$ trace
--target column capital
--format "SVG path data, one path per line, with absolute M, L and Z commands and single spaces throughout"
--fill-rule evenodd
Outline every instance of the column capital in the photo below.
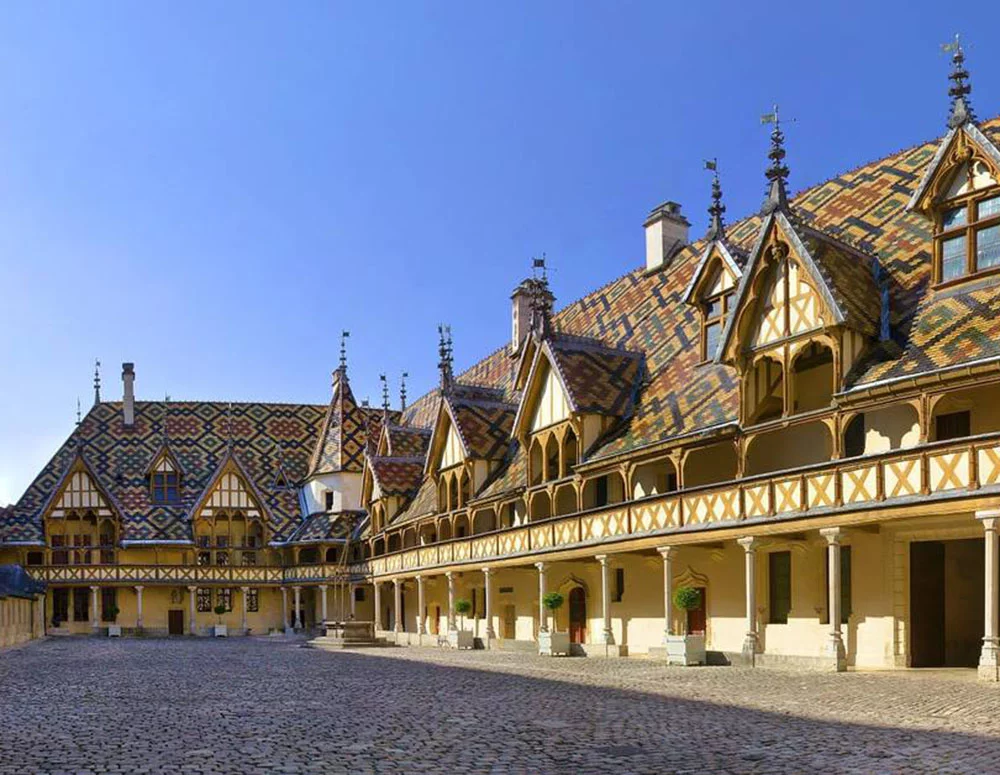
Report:
M 760 539 L 753 536 L 748 536 L 737 539 L 737 543 L 743 548 L 745 552 L 750 553 L 759 547 L 760 543 Z
M 820 535 L 825 538 L 828 544 L 839 544 L 844 535 L 843 529 L 839 527 L 833 527 L 829 528 L 824 528 L 819 530 Z
M 401 579 L 397 577 L 392 579 L 393 586 L 398 588 L 402 583 L 402 579 Z
M 670 545 L 666 546 L 662 546 L 656 548 L 658 552 L 664 559 L 669 559 L 677 552 L 677 547 Z
M 302 586 L 300 585 L 293 585 L 292 589 L 294 590 L 292 591 L 300 592 L 302 588 Z
M 600 555 L 595 555 L 595 559 L 603 566 L 607 564 L 610 555 L 604 554 L 598 554 Z
M 415 578 L 418 584 L 418 586 L 423 586 L 426 580 L 425 576 L 421 575 L 416 575 Z
M 986 509 L 984 510 L 977 510 L 975 513 L 975 518 L 982 522 L 985 530 L 993 530 L 997 529 L 998 520 L 1000 520 L 1000 509 Z
M 92 585 L 89 587 L 92 592 L 95 592 L 99 590 L 101 588 L 97 585 Z
M 188 586 L 187 587 L 188 591 L 193 593 L 197 591 L 198 587 L 196 586 L 190 585 Z
M 141 593 L 144 589 L 144 585 L 135 585 L 134 588 L 137 592 Z
M 320 584 L 319 583 L 318 588 L 325 591 L 326 590 L 327 590 L 329 585 L 324 583 L 325 584 Z
M 547 569 L 548 565 L 546 562 L 537 562 L 533 564 L 539 572 L 543 572 Z
M 489 567 L 485 567 L 481 569 L 483 573 L 487 578 L 492 574 L 492 569 Z
M 450 583 L 454 576 L 454 571 L 446 571 L 444 575 Z
M 240 589 L 245 595 L 249 592 L 250 588 L 249 586 L 241 586 Z

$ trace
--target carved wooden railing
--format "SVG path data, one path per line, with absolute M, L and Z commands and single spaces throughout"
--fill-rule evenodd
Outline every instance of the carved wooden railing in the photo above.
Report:
M 419 569 L 466 563 L 643 536 L 695 531 L 729 523 L 760 522 L 863 510 L 879 505 L 902 504 L 923 498 L 946 499 L 969 497 L 982 488 L 1000 488 L 1000 432 L 952 441 L 932 443 L 913 448 L 824 463 L 674 492 L 548 519 L 490 533 L 402 550 L 369 560 L 374 577 L 410 572 Z
M 26 569 L 34 579 L 52 584 L 89 584 L 93 583 L 194 585 L 205 584 L 234 586 L 334 582 L 362 578 L 370 572 L 366 563 L 344 566 L 333 564 L 304 565 L 288 567 L 272 566 L 215 566 L 123 564 L 119 565 L 64 565 L 30 566 Z

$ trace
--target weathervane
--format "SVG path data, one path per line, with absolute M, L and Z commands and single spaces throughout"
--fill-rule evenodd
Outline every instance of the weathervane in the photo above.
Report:
M 726 210 L 725 206 L 722 202 L 722 195 L 717 158 L 704 161 L 704 168 L 713 173 L 712 190 L 712 203 L 708 209 L 710 221 L 707 237 L 709 240 L 724 239 L 724 221 L 723 217 Z
M 968 97 L 971 92 L 971 85 L 969 81 L 969 74 L 964 65 L 965 57 L 959 34 L 956 33 L 953 41 L 941 46 L 942 52 L 952 54 L 952 70 L 948 78 L 952 83 L 948 91 L 951 101 L 951 111 L 948 122 L 949 128 L 956 128 L 968 122 L 975 121 L 975 116 Z
M 401 410 L 406 410 L 406 402 L 407 396 L 406 381 L 409 376 L 408 372 L 403 371 L 400 380 L 400 388 Z
M 99 359 L 95 359 L 94 378 L 93 382 L 94 386 L 94 405 L 101 403 L 100 389 L 101 385 L 101 380 L 100 373 L 101 363 Z
M 771 163 L 766 172 L 766 177 L 769 183 L 768 192 L 761 212 L 765 214 L 781 209 L 786 209 L 788 205 L 786 186 L 789 169 L 784 160 L 786 153 L 784 147 L 784 135 L 782 131 L 778 105 L 774 104 L 772 113 L 763 114 L 760 120 L 762 125 L 772 124 L 774 128 L 771 133 L 771 147 L 768 154 Z
M 379 373 L 379 379 L 382 385 L 382 407 L 384 412 L 388 412 L 390 407 L 389 398 L 389 391 L 387 377 L 385 373 Z
M 453 354 L 453 348 L 451 330 L 451 326 L 444 324 L 438 325 L 439 341 L 439 368 L 441 375 L 441 385 L 442 389 L 446 389 L 450 388 L 452 380 Z

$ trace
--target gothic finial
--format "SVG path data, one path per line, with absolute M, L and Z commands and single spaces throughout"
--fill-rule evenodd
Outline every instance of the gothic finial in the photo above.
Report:
M 101 385 L 101 378 L 100 373 L 101 363 L 99 359 L 95 359 L 94 380 L 93 379 L 94 389 L 94 404 L 96 405 L 101 403 L 100 389 Z
M 401 410 L 405 410 L 407 397 L 406 380 L 409 376 L 408 372 L 404 371 L 401 376 L 400 383 L 400 390 Z
M 554 297 L 549 289 L 547 274 L 546 256 L 544 252 L 541 258 L 533 258 L 533 278 L 529 281 L 530 285 L 529 291 L 530 329 L 539 335 L 546 335 L 549 331 Z
M 226 424 L 227 448 L 231 451 L 233 447 L 233 406 L 232 402 L 228 402 L 227 407 L 227 420 Z
M 726 208 L 722 201 L 722 193 L 718 170 L 717 158 L 704 161 L 705 169 L 713 172 L 712 191 L 712 203 L 708 210 L 710 221 L 708 232 L 706 238 L 710 240 L 721 240 L 725 237 L 724 216 Z
M 768 154 L 771 163 L 766 172 L 766 177 L 768 181 L 768 192 L 762 210 L 764 214 L 788 208 L 786 185 L 789 169 L 785 163 L 784 135 L 780 127 L 779 109 L 776 104 L 772 113 L 761 115 L 761 124 L 773 124 L 773 129 L 771 133 L 771 147 Z
M 79 397 L 77 398 L 76 421 L 76 425 L 79 426 L 82 421 L 81 406 L 81 402 Z
M 952 54 L 952 70 L 948 78 L 952 82 L 949 88 L 951 107 L 948 123 L 949 128 L 957 128 L 968 122 L 975 122 L 975 116 L 968 97 L 971 92 L 971 85 L 969 81 L 969 74 L 964 65 L 965 57 L 958 33 L 953 42 L 942 45 L 942 51 Z
M 439 340 L 439 367 L 441 378 L 441 386 L 442 390 L 446 390 L 450 389 L 453 378 L 452 368 L 453 364 L 453 349 L 450 326 L 442 324 L 438 326 Z
M 350 331 L 345 329 L 346 330 L 342 330 L 340 341 L 340 352 L 339 369 L 342 374 L 346 376 L 347 368 L 346 341 L 350 336 Z
M 389 390 L 386 373 L 380 373 L 379 378 L 382 385 L 382 405 L 383 411 L 387 413 L 390 407 L 389 396 Z

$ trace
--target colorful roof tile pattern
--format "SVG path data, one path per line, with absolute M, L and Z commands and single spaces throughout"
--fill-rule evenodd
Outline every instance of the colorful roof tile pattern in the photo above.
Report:
M 500 389 L 489 389 L 457 383 L 445 395 L 445 402 L 469 457 L 482 460 L 500 459 L 506 454 L 517 409 L 517 404 L 504 401 L 504 392 Z
M 344 371 L 337 370 L 335 379 L 332 398 L 325 417 L 323 432 L 317 444 L 308 475 L 313 476 L 343 471 L 359 472 L 363 470 L 363 463 L 366 435 L 364 414 L 356 402 Z
M 417 457 L 422 459 L 426 454 L 432 431 L 428 428 L 416 428 L 390 423 L 384 426 L 387 443 L 387 457 Z
M 623 416 L 629 412 L 637 391 L 642 363 L 641 353 L 612 349 L 593 339 L 554 333 L 546 342 L 546 347 L 567 391 L 568 398 L 574 411 L 583 414 L 599 414 Z
M 415 457 L 375 457 L 369 459 L 372 474 L 382 496 L 413 496 L 419 488 L 422 480 L 424 465 L 424 456 Z
M 367 524 L 366 511 L 351 511 L 349 512 L 327 513 L 323 512 L 312 514 L 306 517 L 290 537 L 288 543 L 300 544 L 305 543 L 344 543 L 358 539 Z

